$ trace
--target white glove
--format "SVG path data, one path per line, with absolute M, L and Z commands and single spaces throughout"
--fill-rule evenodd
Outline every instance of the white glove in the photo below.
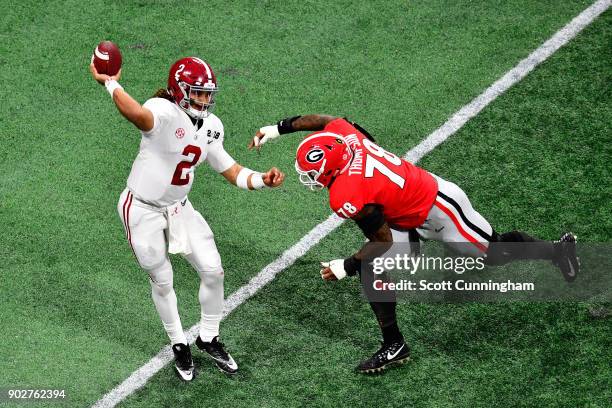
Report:
M 321 274 L 325 268 L 330 268 L 332 272 L 336 277 L 339 281 L 340 280 L 348 275 L 344 268 L 344 259 L 337 259 L 327 262 L 321 262 L 321 266 L 324 268 L 320 270 Z
M 259 129 L 260 133 L 265 134 L 261 139 L 256 135 L 253 140 L 254 147 L 258 147 L 270 140 L 272 140 L 280 136 L 277 125 L 268 125 L 270 126 L 265 126 Z

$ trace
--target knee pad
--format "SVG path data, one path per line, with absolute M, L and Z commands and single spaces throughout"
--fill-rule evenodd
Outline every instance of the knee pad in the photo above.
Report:
M 222 314 L 224 304 L 223 269 L 218 269 L 199 272 L 201 280 L 198 296 L 202 311 L 202 313 L 211 316 L 220 317 Z
M 164 282 L 160 283 L 156 282 L 151 279 L 149 279 L 153 293 L 158 296 L 164 297 L 171 293 L 173 289 L 173 285 L 172 281 L 168 282 Z
M 166 261 L 157 267 L 147 271 L 149 274 L 149 279 L 153 293 L 159 296 L 167 296 L 173 289 L 173 281 L 172 268 L 170 262 Z
M 223 285 L 224 277 L 224 272 L 223 268 L 216 268 L 218 269 L 206 270 L 202 270 L 198 271 L 201 280 L 206 286 L 211 287 L 217 285 Z

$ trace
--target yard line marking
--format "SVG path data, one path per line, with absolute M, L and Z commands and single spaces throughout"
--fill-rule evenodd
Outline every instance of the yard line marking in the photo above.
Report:
M 302 256 L 311 248 L 340 225 L 343 221 L 333 213 L 329 218 L 316 226 L 298 242 L 288 249 L 278 258 L 264 268 L 245 285 L 229 296 L 225 301 L 223 313 L 224 318 L 273 279 L 278 273 L 292 265 L 296 260 Z M 113 407 L 135 391 L 145 385 L 152 376 L 173 360 L 171 345 L 167 345 L 155 356 L 102 398 L 92 406 L 96 408 L 102 408 Z M 187 330 L 186 336 L 189 343 L 193 343 L 199 332 L 199 323 Z
M 472 101 L 460 109 L 445 123 L 416 146 L 406 153 L 405 158 L 415 163 L 456 132 L 494 100 L 523 78 L 536 67 L 573 38 L 610 7 L 612 0 L 599 0 L 586 9 L 528 56 Z M 322 239 L 342 224 L 343 220 L 333 214 L 316 226 L 307 234 L 278 258 L 264 268 L 245 285 L 240 288 L 226 299 L 223 314 L 224 318 L 268 283 L 280 272 L 289 267 Z M 146 384 L 151 377 L 173 360 L 172 348 L 168 345 L 120 384 L 95 403 L 93 407 L 100 408 L 114 407 L 128 396 Z M 192 343 L 198 333 L 198 323 L 187 331 L 187 340 Z
M 416 162 L 457 131 L 489 104 L 512 86 L 520 81 L 534 69 L 572 39 L 600 15 L 608 9 L 611 4 L 611 0 L 599 0 L 586 9 L 534 51 L 526 58 L 521 61 L 481 94 L 454 114 L 447 122 L 431 134 L 418 145 L 412 149 L 405 155 L 406 159 L 412 162 Z

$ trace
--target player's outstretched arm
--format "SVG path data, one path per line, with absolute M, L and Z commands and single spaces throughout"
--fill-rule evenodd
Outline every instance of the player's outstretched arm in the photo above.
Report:
M 111 95 L 119 112 L 139 129 L 146 132 L 151 130 L 154 125 L 154 118 L 152 112 L 141 105 L 134 99 L 119 85 L 118 81 L 121 75 L 121 69 L 116 75 L 112 76 L 98 73 L 93 63 L 90 63 L 90 70 L 94 79 L 100 84 L 105 86 L 108 91 Z
M 344 259 L 339 259 L 322 263 L 322 268 L 320 272 L 323 279 L 328 281 L 341 279 L 347 275 L 355 275 L 361 268 L 361 264 L 362 260 L 370 260 L 382 255 L 390 249 L 393 243 L 392 233 L 382 214 L 382 210 L 377 206 L 368 204 L 358 213 L 352 218 L 357 224 L 369 241 L 365 243 L 359 251 L 351 257 Z
M 333 116 L 320 114 L 310 114 L 312 115 L 297 116 L 280 120 L 276 125 L 265 126 L 259 129 L 248 145 L 249 150 L 256 147 L 259 148 L 268 141 L 276 138 L 283 134 L 293 133 L 299 131 L 315 131 L 322 130 L 330 122 L 337 118 Z
M 241 188 L 251 190 L 260 189 L 266 186 L 271 188 L 280 186 L 284 180 L 284 174 L 275 167 L 264 173 L 255 172 L 236 163 L 234 163 L 230 168 L 221 173 L 229 182 Z

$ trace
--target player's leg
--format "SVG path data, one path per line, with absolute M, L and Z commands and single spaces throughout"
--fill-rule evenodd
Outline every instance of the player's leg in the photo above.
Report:
M 201 307 L 201 318 L 199 335 L 195 342 L 199 349 L 209 354 L 214 360 L 219 369 L 227 373 L 234 374 L 237 370 L 237 365 L 219 340 L 219 331 L 224 303 L 224 272 L 221 261 L 220 255 L 217 249 L 212 231 L 200 213 L 195 210 L 188 200 L 183 210 L 187 221 L 187 231 L 192 252 L 186 258 L 198 273 L 200 277 L 199 299 Z
M 513 231 L 500 234 L 494 233 L 494 242 L 490 247 L 487 253 L 486 263 L 489 265 L 502 265 L 517 260 L 549 260 L 560 269 L 566 282 L 571 282 L 575 280 L 579 271 L 580 267 L 579 259 L 576 253 L 576 236 L 569 232 L 563 234 L 559 240 L 553 241 L 540 240 L 520 231 Z
M 402 363 L 408 360 L 410 356 L 410 350 L 408 345 L 406 344 L 397 324 L 396 313 L 396 302 L 386 301 L 369 303 L 376 316 L 383 336 L 383 341 L 380 349 L 369 358 L 360 363 L 356 368 L 360 373 L 372 373 L 381 371 L 391 364 Z
M 167 227 L 167 221 L 162 213 L 141 207 L 134 203 L 134 197 L 127 189 L 121 196 L 118 207 L 119 214 L 124 226 L 128 241 L 140 266 L 148 273 L 152 291 L 152 298 L 168 335 L 172 343 L 187 343 L 178 312 L 176 296 L 173 287 L 173 273 L 166 249 L 167 245 L 164 231 Z
M 565 234 L 560 240 L 555 242 L 537 239 L 522 231 L 513 231 L 500 234 L 493 230 L 487 220 L 473 208 L 466 194 L 456 185 L 436 176 L 439 189 L 438 195 L 425 223 L 417 230 L 423 238 L 443 241 L 460 253 L 472 256 L 481 256 L 486 253 L 486 262 L 490 265 L 501 265 L 515 260 L 538 259 L 552 261 L 560 267 L 566 279 L 573 273 L 574 278 L 578 268 L 577 259 L 575 255 L 575 237 L 571 234 Z M 517 245 L 521 243 L 529 245 Z
M 167 227 L 167 221 L 162 213 L 141 207 L 134 203 L 133 195 L 127 190 L 121 195 L 118 207 L 119 214 L 123 223 L 128 241 L 140 266 L 148 273 L 152 297 L 154 304 L 173 347 L 176 359 L 176 369 L 182 379 L 188 381 L 192 379 L 194 373 L 190 350 L 181 323 L 178 311 L 176 295 L 173 286 L 173 271 L 166 251 L 167 245 L 164 231 Z
M 406 254 L 413 255 L 419 255 L 421 243 L 419 234 L 416 229 L 404 230 L 398 230 L 390 228 L 392 234 L 393 244 L 392 248 L 382 256 L 385 257 L 395 256 L 397 254 L 402 255 Z
M 360 363 L 356 368 L 357 371 L 363 373 L 370 373 L 382 371 L 386 366 L 390 364 L 403 362 L 409 359 L 410 354 L 410 350 L 404 339 L 397 322 L 396 307 L 396 296 L 394 291 L 390 290 L 373 290 L 375 278 L 387 283 L 390 279 L 386 273 L 380 274 L 374 274 L 372 270 L 365 269 L 360 272 L 360 278 L 363 290 L 376 317 L 383 339 L 382 347 L 368 359 Z M 394 243 L 408 244 L 410 241 L 408 232 L 392 230 Z M 393 248 L 382 257 L 394 257 L 397 252 L 405 248 L 400 246 Z
M 473 208 L 466 194 L 455 184 L 435 176 L 438 182 L 438 194 L 424 224 L 416 230 L 424 239 L 442 241 L 459 253 L 470 256 L 483 256 L 487 251 L 490 243 L 493 239 L 494 231 L 486 219 Z

